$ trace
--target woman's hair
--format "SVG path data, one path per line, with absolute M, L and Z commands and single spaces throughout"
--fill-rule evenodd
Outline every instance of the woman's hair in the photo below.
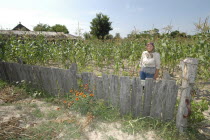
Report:
M 153 42 L 150 42 L 145 45 L 147 46 L 148 45 L 152 45 L 153 47 L 152 53 L 153 52 L 155 52 L 155 47 Z

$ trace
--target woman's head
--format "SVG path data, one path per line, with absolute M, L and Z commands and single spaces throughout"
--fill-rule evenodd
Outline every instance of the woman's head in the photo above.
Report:
M 146 44 L 146 48 L 148 52 L 154 52 L 155 50 L 155 48 L 154 43 L 150 42 Z

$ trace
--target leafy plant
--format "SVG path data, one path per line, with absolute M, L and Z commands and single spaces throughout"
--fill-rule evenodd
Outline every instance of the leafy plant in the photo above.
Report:
M 189 121 L 191 124 L 192 126 L 192 124 L 195 125 L 200 122 L 204 120 L 205 118 L 203 112 L 203 111 L 208 110 L 208 105 L 209 103 L 204 97 L 201 101 L 197 102 L 193 100 L 191 103 L 191 107 L 192 113 L 190 116 Z

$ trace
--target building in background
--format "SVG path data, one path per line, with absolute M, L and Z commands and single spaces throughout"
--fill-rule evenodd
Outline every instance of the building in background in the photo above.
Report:
M 20 21 L 19 24 L 11 30 L 25 31 L 31 31 L 23 25 L 22 25 Z

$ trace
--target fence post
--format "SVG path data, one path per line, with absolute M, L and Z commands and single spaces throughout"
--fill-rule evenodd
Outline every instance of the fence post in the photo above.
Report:
M 179 131 L 180 132 L 184 132 L 187 126 L 187 119 L 189 116 L 191 112 L 190 106 L 191 96 L 191 92 L 193 85 L 194 84 L 197 71 L 198 60 L 194 58 L 187 58 L 181 62 L 182 74 L 182 84 L 181 97 L 180 101 L 176 118 L 176 126 Z
M 73 87 L 76 89 L 78 89 L 77 78 L 77 64 L 76 63 L 72 63 L 70 68 L 69 69 L 72 74 Z

